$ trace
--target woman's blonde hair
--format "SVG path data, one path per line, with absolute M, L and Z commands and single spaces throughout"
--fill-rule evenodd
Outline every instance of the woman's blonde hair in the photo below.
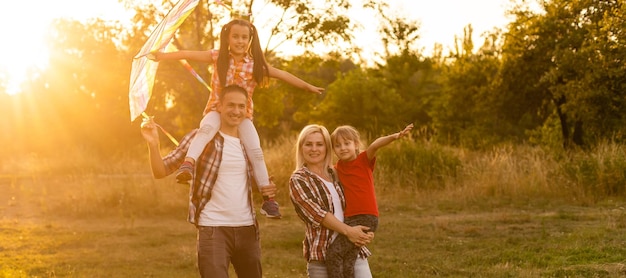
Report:
M 332 143 L 336 145 L 338 138 L 341 138 L 345 140 L 353 141 L 355 145 L 356 156 L 360 153 L 361 141 L 359 132 L 354 127 L 347 125 L 337 127 L 332 133 L 331 136 Z
M 323 126 L 315 124 L 311 124 L 304 127 L 300 133 L 298 137 L 296 149 L 296 170 L 300 169 L 305 163 L 304 156 L 302 152 L 302 148 L 305 140 L 307 136 L 314 133 L 318 133 L 322 134 L 326 146 L 326 150 L 324 164 L 324 169 L 329 168 L 332 164 L 332 148 L 329 131 Z

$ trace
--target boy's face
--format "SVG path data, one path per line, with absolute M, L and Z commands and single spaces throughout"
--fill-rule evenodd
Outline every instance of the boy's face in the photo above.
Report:
M 333 145 L 333 149 L 335 153 L 340 160 L 349 161 L 356 159 L 356 151 L 357 153 L 356 147 L 357 147 L 354 141 L 352 140 L 348 140 L 341 137 L 338 137 L 334 143 Z
M 246 113 L 246 98 L 245 94 L 237 91 L 233 91 L 225 94 L 218 104 L 218 110 L 221 114 L 221 125 L 228 126 L 232 127 L 237 126 L 245 119 Z

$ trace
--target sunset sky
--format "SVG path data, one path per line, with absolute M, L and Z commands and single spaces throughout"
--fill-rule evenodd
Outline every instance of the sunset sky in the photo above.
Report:
M 121 4 L 116 0 L 32 0 L 30 1 L 11 1 L 3 3 L 3 7 L 0 11 L 0 32 L 6 38 L 11 38 L 9 42 L 4 42 L 0 47 L 0 73 L 9 71 L 9 93 L 15 93 L 28 68 L 37 67 L 45 67 L 46 54 L 43 36 L 48 24 L 52 19 L 60 17 L 69 17 L 81 20 L 96 17 L 126 21 L 132 14 L 124 10 Z M 454 40 L 454 36 L 462 34 L 464 26 L 471 23 L 474 28 L 474 40 L 479 43 L 479 35 L 497 26 L 503 27 L 508 20 L 504 15 L 504 11 L 509 0 L 478 0 L 474 1 L 460 0 L 441 0 L 433 1 L 411 0 L 389 0 L 388 2 L 392 13 L 396 13 L 410 19 L 421 22 L 420 37 L 418 46 L 427 52 L 431 50 L 434 43 L 438 42 L 446 46 L 451 46 Z M 357 10 L 353 14 L 355 21 L 364 26 L 357 37 L 359 44 L 372 47 L 369 51 L 374 51 L 380 40 L 376 36 L 376 22 L 370 19 L 372 15 Z M 285 45 L 281 52 L 290 52 L 293 46 Z M 359 7 L 363 0 L 353 0 L 353 7 Z M 262 20 L 262 16 L 258 15 L 255 23 Z M 260 34 L 262 41 L 264 35 Z

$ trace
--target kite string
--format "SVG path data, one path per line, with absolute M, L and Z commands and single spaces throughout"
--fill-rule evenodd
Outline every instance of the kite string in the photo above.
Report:
M 179 146 L 179 142 L 176 140 L 174 136 L 173 136 L 168 132 L 160 125 L 156 123 L 154 123 L 170 140 L 175 146 Z M 151 121 L 153 117 L 154 116 L 148 116 L 147 113 L 143 112 L 142 113 L 143 118 L 144 116 L 144 121 Z

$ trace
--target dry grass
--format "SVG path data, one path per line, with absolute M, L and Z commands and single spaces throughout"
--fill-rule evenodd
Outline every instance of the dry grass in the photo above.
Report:
M 375 277 L 620 277 L 626 276 L 626 204 L 617 182 L 624 186 L 623 172 L 625 168 L 623 147 L 608 144 L 588 153 L 551 153 L 540 148 L 524 146 L 503 146 L 484 152 L 476 152 L 433 145 L 404 142 L 395 144 L 381 152 L 377 166 L 376 179 L 381 213 L 380 228 L 371 247 L 374 253 L 370 263 Z M 149 174 L 145 149 L 140 148 L 125 155 L 103 159 L 79 152 L 68 152 L 55 157 L 25 156 L 18 160 L 3 159 L 0 174 L 0 277 L 197 277 L 195 262 L 195 229 L 186 222 L 187 188 L 174 183 L 172 178 L 153 180 Z M 265 148 L 267 166 L 281 189 L 278 200 L 282 205 L 283 219 L 278 221 L 260 218 L 265 277 L 305 277 L 305 263 L 301 256 L 303 226 L 291 208 L 286 182 L 293 169 L 293 139 L 286 140 Z

